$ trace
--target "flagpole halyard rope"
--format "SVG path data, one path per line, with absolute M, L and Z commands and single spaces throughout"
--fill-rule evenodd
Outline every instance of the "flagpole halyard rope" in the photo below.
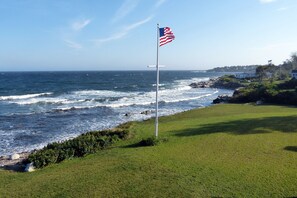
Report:
M 156 73 L 157 77 L 156 82 L 156 102 L 155 123 L 155 136 L 157 139 L 158 135 L 158 99 L 159 83 L 159 38 L 160 34 L 159 29 L 159 24 L 157 24 L 157 51 L 156 68 Z

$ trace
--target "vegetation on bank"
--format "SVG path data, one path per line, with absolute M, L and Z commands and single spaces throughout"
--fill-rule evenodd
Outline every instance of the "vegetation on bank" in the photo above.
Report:
M 247 65 L 245 66 L 230 66 L 218 67 L 211 69 L 207 70 L 207 72 L 251 72 L 255 71 L 258 66 L 261 66 L 259 65 Z
M 171 116 L 159 118 L 159 138 L 168 137 L 169 141 L 154 147 L 144 147 L 137 144 L 142 140 L 151 137 L 154 131 L 154 119 L 141 122 L 134 122 L 129 125 L 128 131 L 133 134 L 132 138 L 122 141 L 115 142 L 112 149 L 105 149 L 82 158 L 73 158 L 57 164 L 52 164 L 44 168 L 31 173 L 19 173 L 0 170 L 0 197 L 140 197 L 275 197 L 293 197 L 297 195 L 297 171 L 296 167 L 297 157 L 297 109 L 283 106 L 259 106 L 235 104 L 227 104 L 223 105 L 216 105 L 206 108 L 193 110 Z
M 256 76 L 252 78 L 245 78 L 241 79 L 237 78 L 233 75 L 226 75 L 221 77 L 215 82 L 213 87 L 220 88 L 235 89 L 233 96 L 222 101 L 224 102 L 239 103 L 245 103 L 261 101 L 261 102 L 274 104 L 297 105 L 297 81 L 295 78 L 291 78 L 291 74 L 292 70 L 297 69 L 297 54 L 293 54 L 290 59 L 286 60 L 282 65 L 276 66 L 271 63 L 271 61 L 269 65 L 259 66 L 257 67 L 255 72 Z M 213 101 L 216 102 L 220 102 L 222 98 L 219 98 Z
M 42 149 L 38 150 L 28 156 L 28 162 L 32 162 L 36 168 L 42 168 L 51 164 L 59 163 L 67 159 L 70 159 L 76 157 L 83 157 L 89 154 L 95 153 L 103 149 L 109 148 L 113 144 L 120 140 L 126 139 L 129 137 L 129 133 L 128 129 L 129 127 L 129 123 L 125 123 L 127 124 L 121 125 L 117 128 L 111 130 L 95 131 L 86 133 L 79 136 L 73 139 L 62 142 L 57 142 L 51 143 Z
M 251 83 L 247 86 L 243 88 L 236 90 L 233 95 L 229 102 L 238 103 L 243 103 L 261 101 L 267 103 L 278 104 L 297 105 L 297 80 L 295 79 L 290 79 L 292 80 L 284 81 L 275 81 L 257 82 Z
M 270 78 L 270 77 L 275 78 L 280 80 L 284 80 L 291 77 L 291 71 L 293 70 L 297 70 L 297 53 L 292 53 L 291 57 L 283 62 L 283 63 L 278 65 L 274 65 L 272 60 L 269 60 L 267 65 L 258 65 L 238 66 L 231 66 L 217 67 L 213 69 L 207 70 L 209 72 L 229 72 L 234 73 L 238 72 L 243 73 L 241 72 L 247 73 L 251 73 L 256 72 L 257 76 L 261 79 Z
M 235 89 L 240 87 L 244 87 L 248 85 L 251 81 L 251 79 L 238 79 L 233 75 L 226 75 L 219 77 L 214 83 L 212 86 L 214 88 L 232 89 Z

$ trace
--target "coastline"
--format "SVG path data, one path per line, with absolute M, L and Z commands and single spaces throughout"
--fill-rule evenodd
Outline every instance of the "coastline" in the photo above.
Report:
M 31 153 L 35 152 L 34 151 L 42 149 L 43 148 L 36 148 L 29 151 L 24 151 L 13 153 L 9 154 L 11 155 L 6 155 L 0 156 L 0 167 L 8 167 L 15 170 L 15 169 L 19 169 L 19 166 L 23 166 L 22 161 L 25 161 Z M 221 87 L 220 88 L 214 87 L 213 86 L 214 83 L 217 82 L 218 78 L 212 79 L 214 78 L 211 78 L 207 81 L 202 81 L 197 83 L 198 85 L 202 84 L 205 86 L 201 87 L 192 87 L 191 85 L 196 82 L 191 83 L 189 86 L 193 88 L 202 88 L 200 89 L 207 88 L 225 89 Z M 198 109 L 211 106 L 213 105 L 213 103 L 209 103 L 209 105 L 201 107 L 197 107 L 195 108 L 182 111 L 167 115 L 161 116 L 164 117 L 171 116 L 187 111 L 195 109 Z M 16 154 L 20 156 L 20 158 L 12 160 L 10 159 L 13 154 Z M 140 114 L 152 114 L 152 111 L 150 110 L 145 110 L 147 111 L 140 112 Z M 98 131 L 112 129 L 118 127 L 116 126 L 114 127 L 112 127 L 104 129 Z M 88 133 L 88 131 L 76 136 L 77 137 L 78 137 L 86 133 Z M 142 122 L 148 119 L 143 119 L 141 120 L 136 120 Z M 127 121 L 119 124 L 120 125 L 131 121 Z M 62 140 L 62 142 L 65 141 L 70 140 L 68 139 L 64 139 L 66 140 Z M 125 116 L 129 116 L 129 113 L 126 113 Z M 153 119 L 153 115 L 152 117 L 148 118 L 149 119 Z M 69 138 L 71 139 L 75 138 L 74 136 L 73 138 Z M 58 141 L 53 141 L 56 142 L 60 142 Z
M 296 151 L 296 108 L 270 105 L 223 104 L 186 112 L 161 119 L 160 137 L 165 137 L 169 140 L 156 147 L 135 146 L 141 139 L 150 137 L 152 133 L 154 120 L 133 123 L 131 130 L 133 138 L 118 142 L 114 148 L 100 151 L 81 159 L 75 158 L 37 171 L 32 174 L 16 173 L 1 170 L 1 183 L 5 184 L 0 187 L 0 193 L 12 197 L 28 196 L 33 197 L 42 195 L 48 197 L 65 195 L 71 197 L 79 195 L 84 196 L 84 192 L 92 192 L 91 196 L 100 195 L 115 196 L 115 190 L 119 190 L 116 195 L 123 195 L 132 196 L 140 192 L 152 196 L 170 196 L 173 192 L 177 195 L 186 194 L 191 189 L 195 190 L 199 188 L 196 192 L 202 192 L 201 196 L 214 195 L 219 195 L 227 197 L 247 195 L 265 197 L 268 191 L 272 194 L 287 197 L 293 196 L 296 192 L 295 163 L 297 159 Z M 245 178 L 254 178 L 249 181 Z M 199 185 L 202 181 L 205 185 Z M 276 185 L 268 185 L 272 183 Z

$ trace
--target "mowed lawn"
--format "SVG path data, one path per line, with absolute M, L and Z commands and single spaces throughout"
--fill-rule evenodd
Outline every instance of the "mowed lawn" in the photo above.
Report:
M 114 147 L 83 158 L 68 160 L 62 163 L 50 166 L 32 173 L 18 173 L 0 170 L 0 197 L 208 197 L 212 196 L 221 197 L 284 197 L 297 196 L 297 107 L 273 106 L 235 105 L 227 104 L 213 106 L 181 113 L 173 116 L 164 117 L 160 119 L 160 137 L 166 137 L 169 141 L 154 147 L 138 147 L 135 143 L 139 142 L 142 138 L 151 136 L 154 132 L 154 120 L 133 123 L 129 130 L 134 134 L 131 139 L 117 143 Z

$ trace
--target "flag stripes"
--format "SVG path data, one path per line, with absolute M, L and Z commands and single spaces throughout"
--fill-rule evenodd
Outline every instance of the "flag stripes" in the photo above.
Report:
M 173 41 L 175 38 L 175 37 L 172 31 L 169 27 L 165 27 L 163 28 L 159 28 L 160 37 L 159 38 L 159 42 L 160 40 L 159 46 L 162 46 Z

